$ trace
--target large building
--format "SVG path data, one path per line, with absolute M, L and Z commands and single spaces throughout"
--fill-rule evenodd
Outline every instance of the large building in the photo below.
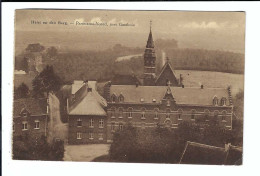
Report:
M 150 31 L 144 55 L 144 70 L 143 83 L 142 85 L 137 82 L 135 85 L 116 85 L 110 82 L 107 83 L 104 88 L 104 97 L 107 101 L 107 139 L 109 143 L 113 138 L 113 133 L 117 130 L 123 129 L 126 124 L 130 123 L 134 126 L 140 128 L 154 128 L 158 125 L 164 126 L 170 128 L 178 128 L 178 125 L 184 121 L 204 125 L 214 122 L 226 129 L 232 129 L 232 118 L 233 108 L 230 88 L 207 88 L 202 85 L 199 87 L 185 87 L 180 80 L 176 78 L 174 71 L 168 59 L 162 69 L 159 75 L 157 77 L 156 74 L 155 66 L 156 58 L 151 28 Z
M 107 119 L 106 108 L 107 104 L 105 99 L 99 95 L 96 89 L 96 81 L 90 81 L 86 82 L 80 81 L 74 81 L 74 84 L 72 84 L 71 95 L 67 100 L 68 125 L 68 144 L 75 144 L 98 143 L 106 143 L 107 139 L 106 135 L 107 129 L 106 130 L 107 124 L 106 125 Z

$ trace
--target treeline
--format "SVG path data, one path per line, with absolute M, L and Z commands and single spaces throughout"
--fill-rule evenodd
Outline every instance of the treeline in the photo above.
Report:
M 184 70 L 193 70 L 210 71 L 214 71 L 232 73 L 236 73 L 243 74 L 244 72 L 244 54 L 230 52 L 226 51 L 212 50 L 194 49 L 191 49 L 185 48 L 187 49 L 166 49 L 165 52 L 166 53 L 175 69 Z
M 52 47 L 45 49 L 37 44 L 34 45 L 38 46 L 32 48 L 33 44 L 28 46 L 25 51 L 28 55 L 28 52 L 35 52 L 35 48 L 39 48 L 42 50 L 36 52 L 41 52 L 43 68 L 47 65 L 52 65 L 55 71 L 64 82 L 71 82 L 76 79 L 106 81 L 111 79 L 116 74 L 131 74 L 133 73 L 139 76 L 143 74 L 143 57 L 134 57 L 129 60 L 124 60 L 119 62 L 115 62 L 116 58 L 123 56 L 130 55 L 140 54 L 144 52 L 144 48 L 131 48 L 118 44 L 109 49 L 100 51 L 72 51 L 65 53 L 61 53 L 54 47 Z M 244 73 L 244 55 L 242 54 L 230 52 L 213 50 L 191 49 L 182 49 L 178 48 L 177 41 L 173 40 L 157 40 L 158 48 L 156 49 L 157 59 L 157 72 L 161 71 L 162 63 L 162 51 L 164 51 L 169 58 L 174 69 L 196 70 L 211 71 L 215 71 L 233 73 Z M 28 71 L 29 67 L 27 62 L 28 60 L 22 55 L 16 57 L 15 64 L 16 69 Z

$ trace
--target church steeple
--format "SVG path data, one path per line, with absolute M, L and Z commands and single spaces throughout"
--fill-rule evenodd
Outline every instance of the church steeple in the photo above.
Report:
M 156 58 L 154 46 L 154 43 L 152 35 L 152 21 L 150 21 L 150 32 L 148 38 L 144 55 L 144 85 L 146 86 L 150 86 L 155 84 L 155 71 L 156 73 L 155 66 Z
M 147 42 L 146 48 L 154 48 L 154 44 L 152 34 L 152 21 L 150 21 L 150 31 L 149 36 Z

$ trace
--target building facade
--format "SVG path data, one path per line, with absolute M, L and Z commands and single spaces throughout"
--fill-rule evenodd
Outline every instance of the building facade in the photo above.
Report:
M 233 108 L 230 88 L 206 88 L 201 85 L 201 87 L 186 87 L 182 84 L 181 79 L 177 79 L 174 71 L 168 59 L 157 77 L 155 74 L 155 63 L 156 59 L 151 28 L 149 35 L 144 56 L 144 70 L 143 85 L 115 85 L 110 82 L 107 83 L 104 88 L 104 96 L 107 101 L 107 141 L 111 142 L 115 131 L 123 129 L 129 123 L 138 128 L 156 128 L 158 125 L 173 129 L 178 128 L 179 124 L 183 122 L 188 122 L 197 124 L 202 127 L 213 123 L 227 129 L 232 129 L 232 118 Z
M 48 105 L 47 100 L 46 98 L 40 99 L 29 98 L 26 98 L 22 99 L 14 100 L 13 125 L 13 135 L 14 139 L 17 138 L 22 138 L 28 140 L 36 140 L 41 138 L 42 136 L 47 137 L 48 132 L 49 114 L 49 109 Z
M 68 144 L 79 144 L 100 143 L 106 143 L 107 139 L 107 134 L 106 136 L 107 128 L 107 122 L 106 105 L 107 107 L 106 101 L 100 96 L 96 90 L 96 82 L 90 81 L 84 83 L 80 86 L 77 85 L 76 91 L 73 85 L 72 87 L 73 93 L 67 101 L 68 121 Z

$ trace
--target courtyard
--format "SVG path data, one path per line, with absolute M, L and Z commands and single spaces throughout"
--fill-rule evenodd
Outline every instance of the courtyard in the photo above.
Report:
M 110 144 L 88 144 L 84 145 L 65 145 L 64 160 L 65 161 L 87 161 L 85 162 L 91 161 L 96 158 L 101 156 L 106 155 L 109 153 Z

